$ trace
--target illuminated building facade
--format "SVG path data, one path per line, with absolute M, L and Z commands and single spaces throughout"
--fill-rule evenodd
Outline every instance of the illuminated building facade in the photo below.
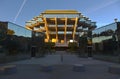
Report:
M 38 16 L 35 17 L 31 20 L 26 22 L 26 26 L 24 26 L 28 29 L 33 31 L 34 32 L 41 32 L 45 34 L 45 42 L 55 42 L 56 46 L 63 45 L 63 46 L 67 46 L 69 42 L 78 42 L 79 37 L 83 35 L 88 34 L 88 31 L 92 31 L 96 26 L 96 22 L 93 22 L 88 18 L 84 16 L 79 12 L 75 10 L 47 10 L 45 11 Z

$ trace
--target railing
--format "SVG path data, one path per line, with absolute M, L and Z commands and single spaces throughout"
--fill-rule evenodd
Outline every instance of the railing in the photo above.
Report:
M 68 44 L 66 43 L 56 43 L 55 46 L 58 47 L 68 47 Z

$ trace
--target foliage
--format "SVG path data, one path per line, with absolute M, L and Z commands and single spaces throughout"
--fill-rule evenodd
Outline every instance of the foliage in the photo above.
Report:
M 100 34 L 93 34 L 93 37 L 106 36 L 110 36 L 114 34 L 114 31 L 110 29 L 100 32 Z
M 86 50 L 87 48 L 87 44 L 88 42 L 87 37 L 83 36 L 79 38 L 79 51 L 80 49 L 79 54 L 83 54 L 88 51 Z
M 7 35 L 14 35 L 15 31 L 14 33 L 14 30 L 8 29 L 7 31 Z
M 20 44 L 18 40 L 12 39 L 11 35 L 10 37 L 9 35 L 6 40 L 3 41 L 3 45 L 6 50 L 8 50 L 8 55 L 12 55 L 17 54 L 18 51 L 20 47 Z
M 9 42 L 6 46 L 7 50 L 8 48 L 9 54 L 10 55 L 17 54 L 19 46 L 19 43 L 17 41 L 11 40 L 13 41 L 9 41 Z
M 55 43 L 51 42 L 46 42 L 45 45 L 45 47 L 51 47 L 55 46 Z
M 0 41 L 5 39 L 6 35 L 6 31 L 5 30 L 0 28 Z
M 78 47 L 78 46 L 77 42 L 71 42 L 68 44 L 68 48 L 69 47 L 71 51 L 75 51 Z
M 46 42 L 45 45 L 45 49 L 49 51 L 51 51 L 52 47 L 56 46 L 55 45 L 55 43 L 51 42 Z
M 82 48 L 86 48 L 87 47 L 87 43 L 88 41 L 86 37 L 80 37 L 79 40 L 79 47 Z
M 103 54 L 106 54 L 111 55 L 109 54 L 113 55 L 114 54 L 114 50 L 115 51 L 119 48 L 117 47 L 118 43 L 117 45 L 118 42 L 114 41 L 111 39 L 107 40 L 104 40 L 103 43 Z

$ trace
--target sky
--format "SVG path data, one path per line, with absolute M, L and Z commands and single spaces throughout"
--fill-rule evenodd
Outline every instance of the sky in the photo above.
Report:
M 97 27 L 100 27 L 114 22 L 114 19 L 117 18 L 119 22 L 120 20 L 120 8 L 119 10 L 120 4 L 120 0 L 0 0 L 0 21 L 9 21 L 15 23 L 24 27 L 25 27 L 25 22 L 29 21 L 30 20 L 34 17 L 39 15 L 46 10 L 76 10 L 81 13 L 85 16 L 90 18 L 91 20 L 96 22 L 97 23 Z

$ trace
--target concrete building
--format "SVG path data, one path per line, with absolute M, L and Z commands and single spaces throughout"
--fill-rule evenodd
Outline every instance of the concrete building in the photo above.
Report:
M 43 12 L 39 15 L 35 17 L 31 20 L 26 22 L 26 26 L 25 27 L 30 30 L 37 32 L 41 32 L 45 34 L 45 42 L 54 42 L 55 44 L 55 46 L 68 46 L 68 43 L 71 42 L 77 42 L 78 44 L 79 37 L 80 37 L 87 34 L 89 37 L 88 32 L 88 31 L 92 31 L 96 26 L 96 22 L 92 22 L 89 18 L 84 16 L 79 12 L 75 10 L 47 10 Z

